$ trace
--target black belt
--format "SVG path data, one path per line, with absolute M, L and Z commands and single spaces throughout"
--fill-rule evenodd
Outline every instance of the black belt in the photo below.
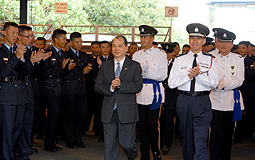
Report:
M 9 76 L 7 77 L 2 78 L 1 76 L 0 81 L 8 82 L 12 82 L 19 81 L 20 80 L 24 82 L 28 82 L 29 80 L 29 76 L 22 77 L 16 76 Z
M 209 95 L 210 93 L 210 91 L 207 91 L 195 92 L 192 94 L 188 91 L 183 91 L 179 90 L 179 93 L 185 95 L 192 96 L 193 97 L 198 96 Z

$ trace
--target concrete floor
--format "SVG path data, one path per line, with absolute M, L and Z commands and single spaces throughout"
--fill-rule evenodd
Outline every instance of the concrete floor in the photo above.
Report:
M 98 138 L 98 137 L 94 136 L 92 132 L 87 132 L 86 136 L 82 138 L 83 142 L 86 144 L 86 148 L 70 149 L 66 147 L 64 141 L 60 141 L 57 145 L 61 147 L 62 147 L 63 150 L 58 152 L 51 152 L 43 150 L 43 140 L 39 139 L 34 139 L 35 142 L 33 147 L 38 149 L 40 151 L 39 152 L 29 157 L 33 160 L 103 160 L 104 158 L 104 144 L 102 143 L 97 142 Z M 255 160 L 255 143 L 253 143 L 251 138 L 251 140 L 247 140 L 239 144 L 233 144 L 232 155 L 232 160 Z M 163 155 L 161 152 L 162 158 L 164 160 L 179 160 L 183 159 L 180 140 L 174 138 L 173 143 L 173 144 L 168 155 Z M 123 151 L 121 146 L 119 146 L 119 160 L 127 160 L 127 159 Z

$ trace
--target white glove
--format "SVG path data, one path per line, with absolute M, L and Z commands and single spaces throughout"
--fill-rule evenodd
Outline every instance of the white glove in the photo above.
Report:
M 218 86 L 218 91 L 221 91 L 225 86 L 226 88 L 226 85 L 222 77 L 219 81 Z

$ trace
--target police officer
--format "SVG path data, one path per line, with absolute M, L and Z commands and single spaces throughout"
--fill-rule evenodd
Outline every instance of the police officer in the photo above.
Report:
M 158 123 L 160 107 L 162 102 L 164 102 L 164 90 L 163 86 L 161 82 L 167 77 L 167 56 L 164 51 L 157 48 L 153 48 L 152 44 L 154 37 L 158 32 L 157 30 L 152 27 L 144 25 L 139 26 L 140 34 L 141 45 L 144 46 L 142 50 L 136 52 L 133 56 L 133 60 L 139 62 L 142 68 L 143 84 L 143 88 L 141 92 L 137 94 L 137 99 L 139 115 L 139 119 L 138 126 L 140 146 L 141 156 L 141 160 L 150 160 L 149 152 L 151 147 L 154 160 L 160 160 L 161 158 L 159 151 L 158 142 Z
M 242 56 L 231 52 L 231 48 L 233 47 L 233 42 L 236 37 L 234 33 L 225 30 L 217 33 L 219 38 L 218 43 L 220 51 L 215 60 L 215 65 L 217 66 L 219 78 L 220 80 L 217 88 L 213 89 L 210 95 L 210 97 L 212 104 L 212 117 L 210 139 L 210 159 L 217 160 L 222 159 L 227 160 L 231 160 L 231 155 L 232 137 L 235 125 L 235 121 L 240 120 L 242 117 L 241 109 L 244 109 L 242 97 L 238 88 L 243 83 L 244 77 L 244 65 Z M 239 112 L 236 111 L 239 110 Z
M 162 151 L 163 151 L 163 154 L 167 154 L 172 144 L 173 133 L 174 127 L 174 119 L 176 116 L 176 104 L 178 95 L 178 91 L 177 88 L 171 89 L 169 88 L 168 84 L 168 80 L 171 68 L 172 68 L 176 56 L 177 56 L 175 51 L 176 44 L 168 43 L 163 43 L 165 44 L 161 44 L 162 48 L 166 53 L 167 54 L 168 66 L 168 77 L 163 81 L 163 85 L 165 89 L 165 102 L 162 106 L 160 121 L 160 132 L 161 136 L 160 140 L 161 140 L 160 146 Z
M 72 63 L 71 61 L 67 67 L 66 65 L 70 59 L 66 59 L 66 53 L 60 49 L 65 46 L 66 42 L 66 31 L 59 29 L 56 30 L 55 29 L 52 36 L 53 42 L 53 46 L 46 50 L 48 53 L 48 51 L 52 51 L 52 55 L 47 59 L 41 63 L 40 64 L 43 68 L 41 72 L 42 77 L 39 84 L 40 88 L 40 93 L 42 105 L 47 109 L 46 131 L 45 135 L 44 146 L 44 150 L 53 151 L 60 151 L 63 149 L 62 148 L 55 145 L 55 134 L 56 128 L 59 112 L 59 108 L 61 92 L 61 75 L 64 71 L 64 68 L 66 71 L 70 65 L 71 67 Z
M 169 87 L 172 88 L 178 87 L 179 92 L 179 96 L 177 100 L 177 112 L 180 122 L 180 132 L 182 144 L 184 160 L 203 159 L 203 160 L 208 159 L 207 147 L 206 147 L 210 122 L 212 118 L 211 113 L 211 103 L 209 97 L 210 90 L 217 87 L 218 83 L 218 75 L 216 67 L 214 63 L 214 57 L 210 55 L 206 54 L 202 52 L 202 46 L 206 41 L 205 37 L 209 34 L 209 29 L 205 26 L 201 24 L 197 23 L 193 23 L 188 25 L 186 29 L 189 34 L 189 41 L 191 50 L 185 54 L 180 55 L 176 58 L 170 73 L 170 77 L 168 80 Z
M 81 34 L 77 32 L 73 32 L 70 36 L 70 47 L 67 53 L 67 58 L 70 59 L 70 62 L 73 62 L 73 66 L 69 67 L 65 72 L 62 79 L 62 89 L 61 87 L 62 96 L 61 98 L 63 102 L 64 114 L 64 123 L 66 139 L 66 147 L 75 149 L 79 147 L 85 148 L 85 144 L 81 140 L 81 132 L 85 117 L 87 110 L 87 98 L 84 78 L 83 74 L 88 71 L 85 70 L 90 70 L 90 66 L 88 66 L 88 56 L 85 52 L 81 52 L 82 42 Z
M 18 24 L 11 22 L 7 22 L 4 26 L 3 32 L 4 38 L 4 42 L 0 48 L 0 89 L 0 99 L 1 133 L 1 146 L 0 159 L 14 159 L 13 148 L 15 143 L 23 128 L 23 121 L 25 109 L 25 102 L 26 104 L 25 95 L 23 89 L 25 86 L 25 77 L 30 73 L 32 66 L 30 61 L 26 62 L 24 55 L 27 49 L 25 45 L 22 45 L 17 47 L 13 46 L 17 39 L 18 35 Z
M 208 52 L 208 54 L 210 54 L 214 56 L 215 58 L 219 53 L 219 48 L 220 50 L 218 43 L 218 39 L 219 37 L 218 32 L 223 31 L 225 31 L 225 29 L 221 28 L 213 28 L 212 32 L 213 31 L 214 32 L 214 36 L 215 48 L 214 50 Z

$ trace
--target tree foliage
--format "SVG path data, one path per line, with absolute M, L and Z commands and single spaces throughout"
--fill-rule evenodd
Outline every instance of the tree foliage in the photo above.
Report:
M 159 1 L 151 0 L 125 0 L 127 1 L 121 0 L 62 0 L 68 2 L 68 14 L 62 14 L 62 24 L 67 25 L 87 25 L 110 26 L 138 26 L 142 24 L 153 26 L 169 26 L 169 18 L 165 18 L 164 14 L 164 10 L 165 6 L 167 0 L 157 0 Z M 34 24 L 49 24 L 53 25 L 55 29 L 60 27 L 60 14 L 55 14 L 55 10 L 54 6 L 55 2 L 51 0 L 35 0 L 33 1 L 29 1 L 29 23 Z M 0 7 L 0 19 L 2 23 L 9 21 L 13 21 L 19 23 L 19 1 L 2 0 Z M 100 27 L 99 32 L 110 33 L 131 33 L 131 28 L 104 27 Z M 77 31 L 85 33 L 94 32 L 94 28 L 80 28 L 75 27 L 71 28 L 63 28 L 69 32 Z M 46 27 L 37 27 L 33 29 L 39 32 L 44 31 L 48 28 Z M 160 34 L 166 34 L 168 29 L 162 29 L 158 29 Z M 159 38 L 159 36 L 155 38 L 158 42 L 164 40 L 164 37 Z M 172 31 L 176 36 L 180 36 L 176 32 Z M 138 29 L 137 27 L 135 33 L 139 33 Z M 171 39 L 181 39 L 179 38 L 173 38 Z

